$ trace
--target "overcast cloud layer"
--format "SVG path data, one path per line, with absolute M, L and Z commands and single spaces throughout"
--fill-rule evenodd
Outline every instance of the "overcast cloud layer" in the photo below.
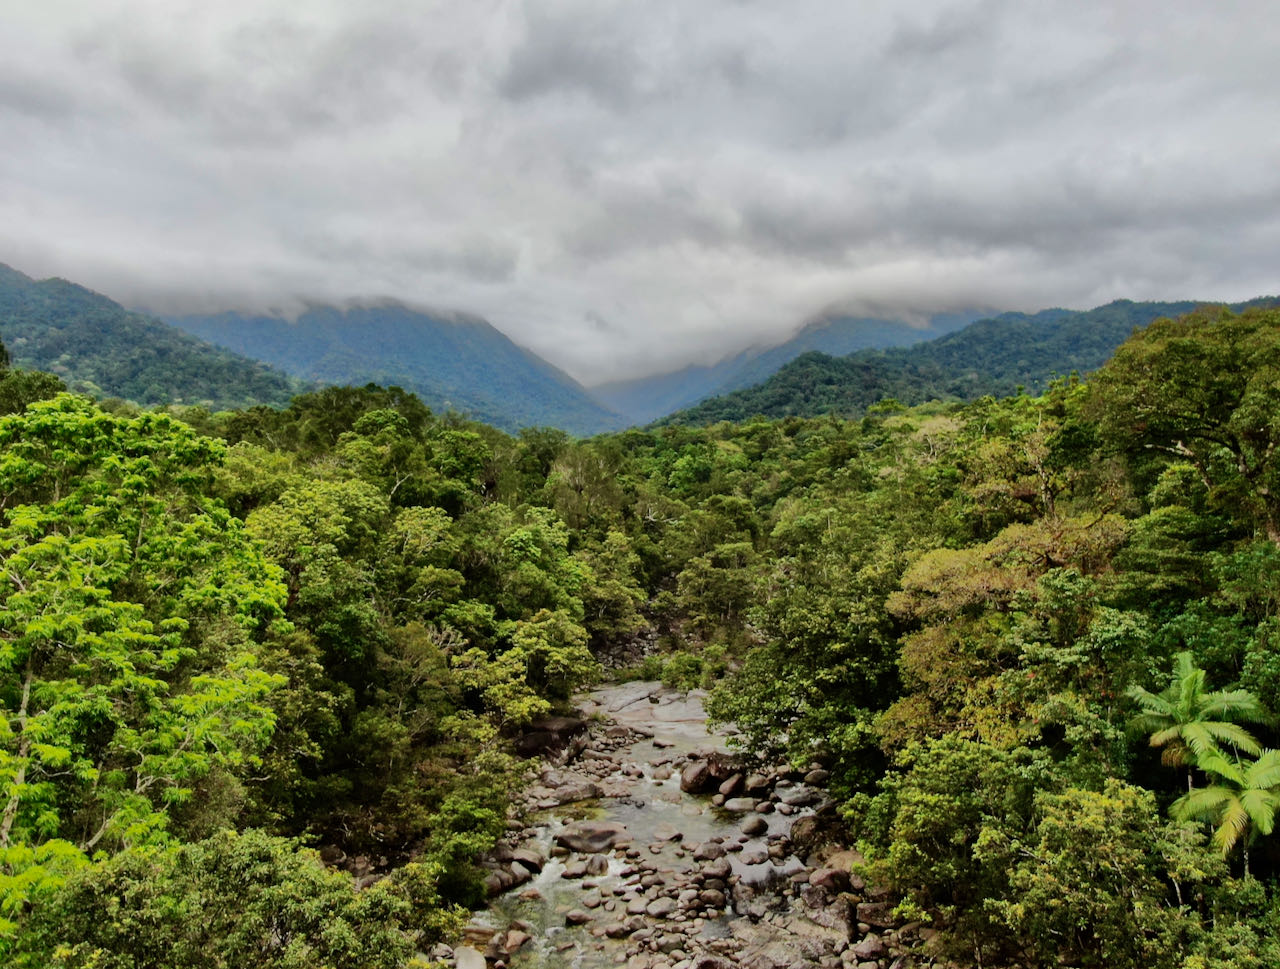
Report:
M 1090 306 L 1117 297 L 1235 299 L 1280 291 L 1280 87 L 1274 71 L 1280 4 L 1191 0 L 1094 4 L 1029 0 L 886 3 L 722 0 L 389 2 L 385 0 L 83 0 L 73 3 L 0 0 L 0 259 L 32 275 L 62 275 L 157 312 L 297 306 L 298 301 L 390 296 L 416 304 L 472 310 L 588 383 L 716 358 L 755 341 L 776 340 L 824 308 L 911 315 L 962 307 Z

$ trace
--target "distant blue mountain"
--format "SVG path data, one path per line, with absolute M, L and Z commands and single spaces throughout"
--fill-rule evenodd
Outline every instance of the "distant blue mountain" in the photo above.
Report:
M 922 327 L 895 320 L 838 316 L 823 317 L 808 324 L 786 342 L 769 348 L 753 348 L 709 366 L 689 366 L 675 372 L 603 384 L 590 389 L 596 398 L 634 423 L 643 424 L 706 399 L 758 384 L 801 355 L 815 350 L 833 356 L 843 356 L 858 350 L 908 346 L 956 331 L 986 314 L 978 310 L 934 315 Z
M 251 316 L 234 313 L 169 318 L 170 323 L 204 340 L 273 365 L 297 377 L 325 384 L 395 384 L 415 393 L 434 410 L 453 410 L 511 432 L 527 426 L 554 426 L 580 436 L 618 429 L 630 422 L 595 399 L 571 377 L 515 343 L 483 319 L 465 314 L 430 314 L 390 301 L 371 305 L 311 307 L 294 321 L 272 316 Z
M 892 398 L 909 405 L 931 400 L 971 400 L 984 395 L 1007 396 L 1020 390 L 1041 393 L 1053 379 L 1075 373 L 1086 374 L 1101 366 L 1135 329 L 1146 326 L 1159 317 L 1183 315 L 1201 305 L 1191 301 L 1137 303 L 1121 299 L 1087 311 L 1051 309 L 1032 314 L 1008 313 L 977 321 L 955 332 L 910 347 L 868 348 L 841 356 L 813 351 L 797 357 L 761 383 L 703 401 L 686 410 L 670 414 L 658 423 L 704 425 L 724 420 L 741 421 L 757 417 L 817 416 L 827 414 L 854 416 L 879 401 Z M 1236 312 L 1251 305 L 1275 305 L 1273 296 L 1231 306 Z

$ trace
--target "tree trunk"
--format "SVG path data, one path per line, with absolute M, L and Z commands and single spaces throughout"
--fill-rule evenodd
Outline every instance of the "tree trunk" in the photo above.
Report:
M 14 777 L 13 790 L 0 821 L 0 848 L 5 848 L 9 846 L 12 827 L 15 822 L 20 802 L 20 795 L 25 783 L 26 763 L 30 750 L 30 739 L 26 729 L 31 688 L 33 679 L 33 665 L 29 657 L 27 666 L 20 704 L 16 719 L 20 731 L 16 756 L 18 767 Z

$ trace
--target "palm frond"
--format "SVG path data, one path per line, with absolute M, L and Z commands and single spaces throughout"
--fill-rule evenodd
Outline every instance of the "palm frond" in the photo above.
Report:
M 1237 724 L 1221 721 L 1209 720 L 1196 725 L 1217 742 L 1230 744 L 1240 750 L 1256 756 L 1260 754 L 1262 749 L 1255 737 L 1247 730 Z
M 1231 782 L 1235 787 L 1242 788 L 1248 787 L 1246 776 L 1246 767 L 1237 760 L 1229 757 L 1219 749 L 1211 746 L 1202 754 L 1197 756 L 1196 764 L 1199 768 L 1207 773 Z
M 1202 820 L 1216 818 L 1225 803 L 1235 799 L 1234 791 L 1221 785 L 1212 785 L 1204 788 L 1198 788 L 1178 798 L 1170 807 L 1170 815 L 1179 820 Z
M 1201 707 L 1201 713 L 1206 718 L 1221 718 L 1251 722 L 1265 722 L 1268 718 L 1267 713 L 1258 699 L 1249 692 L 1244 690 L 1214 693 L 1207 696 Z
M 1224 856 L 1230 852 L 1240 838 L 1248 829 L 1250 822 L 1250 817 L 1238 798 L 1232 797 L 1227 802 L 1219 819 L 1219 824 L 1213 835 L 1213 841 L 1219 845 Z
M 1254 789 L 1243 792 L 1240 797 L 1241 805 L 1248 815 L 1254 827 L 1262 835 L 1270 835 L 1274 828 L 1276 811 L 1280 806 L 1280 797 L 1271 791 Z

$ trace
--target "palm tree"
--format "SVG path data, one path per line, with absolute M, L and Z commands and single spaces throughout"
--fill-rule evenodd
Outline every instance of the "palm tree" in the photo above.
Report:
M 1266 750 L 1253 762 L 1243 763 L 1237 758 L 1229 759 L 1219 751 L 1213 750 L 1198 759 L 1198 765 L 1219 781 L 1184 795 L 1171 805 L 1169 814 L 1180 820 L 1207 820 L 1216 825 L 1213 838 L 1225 857 L 1239 841 L 1242 845 L 1245 875 L 1249 874 L 1249 844 L 1257 834 L 1268 835 L 1272 833 L 1280 806 L 1280 750 Z
M 1210 752 L 1220 752 L 1219 744 L 1230 745 L 1235 751 L 1258 755 L 1262 749 L 1253 735 L 1233 721 L 1264 723 L 1270 718 L 1256 697 L 1244 690 L 1207 692 L 1205 686 L 1206 672 L 1195 666 L 1191 651 L 1177 653 L 1170 685 L 1157 695 L 1139 686 L 1130 686 L 1125 694 L 1137 702 L 1143 711 L 1131 721 L 1134 728 L 1150 735 L 1150 746 L 1163 748 L 1162 762 L 1169 766 L 1187 766 L 1188 792 L 1192 789 L 1191 765 Z

